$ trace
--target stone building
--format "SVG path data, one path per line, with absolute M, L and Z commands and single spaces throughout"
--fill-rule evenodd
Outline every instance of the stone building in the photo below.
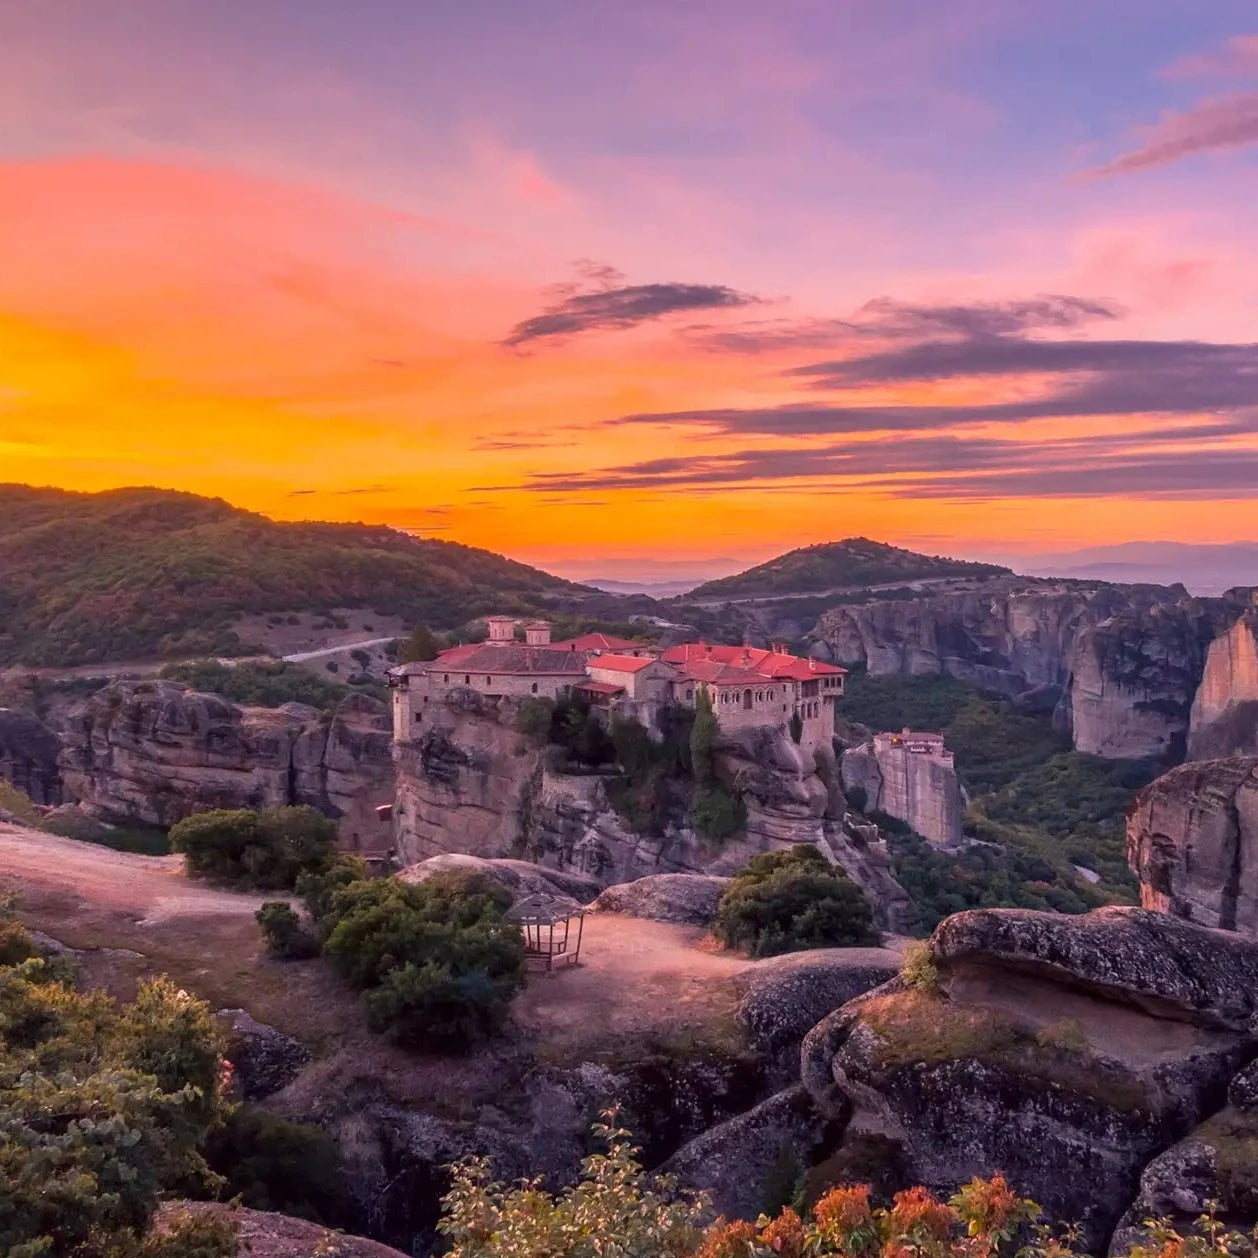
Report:
M 906 822 L 915 832 L 939 847 L 957 847 L 962 841 L 963 796 L 955 770 L 953 754 L 946 749 L 942 734 L 904 730 L 897 733 L 881 733 L 843 756 L 841 770 L 844 791 L 864 793 L 864 811 L 879 811 Z
M 598 634 L 552 643 L 549 624 L 536 621 L 525 624 L 525 643 L 517 641 L 515 619 L 498 615 L 487 619 L 489 637 L 485 643 L 452 647 L 432 661 L 408 664 L 391 671 L 396 740 L 411 741 L 422 726 L 425 707 L 461 687 L 492 698 L 554 698 L 578 690 L 601 713 L 640 720 L 650 731 L 661 709 L 671 704 L 694 707 L 698 690 L 706 687 L 720 726 L 729 730 L 763 726 L 787 728 L 797 714 L 802 726 L 800 745 L 807 751 L 831 745 L 836 703 L 842 694 L 845 669 L 789 654 L 781 644 L 770 650 L 700 643 L 680 645 L 660 652 L 644 644 Z

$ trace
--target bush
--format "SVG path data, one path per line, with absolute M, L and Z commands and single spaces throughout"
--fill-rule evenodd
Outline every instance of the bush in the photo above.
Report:
M 160 676 L 181 682 L 198 691 L 218 694 L 235 703 L 251 706 L 278 707 L 290 702 L 298 702 L 328 711 L 335 708 L 349 693 L 345 687 L 323 679 L 301 667 L 281 661 L 244 663 L 228 666 L 212 660 L 166 665 Z
M 689 813 L 689 822 L 697 833 L 706 838 L 717 840 L 728 838 L 742 831 L 746 825 L 746 811 L 744 803 L 721 784 L 696 787 Z
M 872 946 L 880 943 L 868 902 L 860 888 L 832 866 L 813 848 L 801 845 L 784 852 L 768 853 L 755 857 L 733 881 L 722 896 L 712 931 L 727 947 L 745 948 L 754 958 L 817 947 Z
M 309 806 L 275 808 L 259 812 L 248 810 L 222 810 L 193 815 L 173 826 L 168 837 L 173 851 L 184 853 L 188 875 L 209 878 L 232 885 L 260 889 L 292 889 L 301 873 L 325 870 L 333 856 L 336 837 L 336 824 Z
M 932 993 L 938 990 L 939 974 L 928 942 L 924 940 L 914 940 L 906 946 L 900 971 L 900 978 L 907 987 L 913 990 Z
M 27 795 L 5 779 L 0 777 L 0 812 L 8 812 L 20 823 L 36 829 L 41 823 L 41 814 L 32 801 Z
M 511 1000 L 524 984 L 524 948 L 519 929 L 503 919 L 511 897 L 501 886 L 476 874 L 451 872 L 412 886 L 395 878 L 350 882 L 329 894 L 322 928 L 327 931 L 324 951 L 338 968 L 354 985 L 366 989 L 369 1025 L 408 1048 L 464 1051 L 498 1029 L 507 1016 Z
M 303 926 L 299 917 L 286 901 L 267 901 L 256 915 L 269 951 L 278 958 L 288 960 L 306 959 L 318 955 L 320 951 L 319 941 Z
M 211 1169 L 224 1179 L 219 1199 L 239 1198 L 246 1207 L 286 1214 L 333 1226 L 345 1226 L 352 1223 L 350 1202 L 345 1188 L 339 1147 L 331 1136 L 319 1125 L 290 1122 L 252 1105 L 244 1104 L 235 1107 L 223 1125 L 210 1134 L 206 1147 L 206 1159 Z
M 531 738 L 540 739 L 548 738 L 551 730 L 555 704 L 551 699 L 529 696 L 521 700 L 516 720 L 517 731 Z

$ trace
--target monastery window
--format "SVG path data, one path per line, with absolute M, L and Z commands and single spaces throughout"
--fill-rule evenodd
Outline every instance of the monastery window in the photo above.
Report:
M 685 693 L 685 697 L 687 701 L 692 701 L 694 696 L 694 692 L 692 687 L 688 687 Z
M 445 683 L 449 683 L 450 679 L 450 675 L 445 673 L 444 677 L 444 681 Z
M 538 693 L 538 683 L 534 682 L 531 686 L 531 693 L 536 694 Z
M 753 706 L 753 693 L 749 688 L 743 692 L 743 705 L 744 709 L 751 709 Z
M 465 675 L 465 680 L 464 685 L 470 685 L 471 683 L 470 679 L 470 675 Z
M 757 691 L 756 696 L 757 702 L 762 702 L 764 698 L 764 691 Z

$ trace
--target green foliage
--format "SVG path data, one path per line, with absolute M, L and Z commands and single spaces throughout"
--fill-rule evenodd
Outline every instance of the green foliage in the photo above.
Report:
M 220 695 L 232 702 L 247 706 L 278 707 L 290 702 L 302 703 L 328 711 L 334 709 L 350 692 L 347 687 L 330 682 L 298 666 L 282 662 L 246 662 L 229 666 L 212 659 L 168 665 L 162 669 L 161 677 L 182 682 L 196 691 Z
M 449 1244 L 449 1258 L 589 1258 L 681 1258 L 694 1252 L 700 1240 L 705 1208 L 704 1198 L 680 1192 L 673 1176 L 646 1176 L 626 1131 L 600 1124 L 593 1131 L 608 1149 L 584 1159 L 579 1183 L 553 1196 L 533 1180 L 512 1188 L 492 1181 L 487 1158 L 467 1160 L 452 1168 L 452 1187 L 443 1200 L 443 1216 L 438 1226 Z
M 591 767 L 609 764 L 615 759 L 615 748 L 610 737 L 582 694 L 563 695 L 552 707 L 549 742 L 562 750 L 563 759 Z
M 797 708 L 792 713 L 788 725 L 789 732 L 792 739 L 796 745 L 800 744 L 804 728 L 803 721 Z
M 743 831 L 746 826 L 746 808 L 742 800 L 719 782 L 706 786 L 696 786 L 688 815 L 689 822 L 696 832 L 703 837 L 712 840 L 723 840 Z
M 916 846 L 899 845 L 897 875 L 920 905 L 923 929 L 948 912 L 981 903 L 985 906 L 1057 907 L 1079 913 L 1106 901 L 1133 902 L 1137 884 L 1125 859 L 1125 813 L 1136 792 L 1156 775 L 1156 767 L 1140 762 L 1106 760 L 1070 750 L 1069 737 L 1053 729 L 1049 714 L 1019 711 L 1009 701 L 984 694 L 952 678 L 873 677 L 854 672 L 839 703 L 839 716 L 881 730 L 908 727 L 940 731 L 955 754 L 957 772 L 972 801 L 966 824 L 967 834 L 1003 849 L 995 854 L 922 856 Z M 1102 877 L 1097 891 L 1081 881 L 1071 865 L 1092 869 Z M 878 823 L 891 832 L 908 832 L 884 816 Z M 862 812 L 866 801 L 849 791 L 849 803 Z M 1048 893 L 1036 883 L 1048 883 L 1057 890 Z
M 318 955 L 321 949 L 319 940 L 303 926 L 300 918 L 288 902 L 280 901 L 268 901 L 261 906 L 256 915 L 269 951 L 272 955 L 285 960 L 306 959 Z
M 225 1200 L 239 1198 L 243 1206 L 266 1211 L 273 1211 L 333 1226 L 343 1226 L 351 1221 L 351 1205 L 345 1185 L 338 1144 L 324 1129 L 314 1124 L 293 1123 L 247 1103 L 235 1107 L 222 1125 L 210 1133 L 205 1150 L 206 1163 L 224 1180 L 219 1196 Z
M 690 592 L 684 598 L 710 600 L 715 598 L 831 590 L 836 587 L 860 586 L 943 577 L 987 576 L 1008 573 L 1008 569 L 993 565 L 920 554 L 858 537 L 799 548 L 738 574 L 705 583 Z
M 194 1254 L 224 1258 L 235 1251 L 224 1229 L 175 1227 L 167 1237 L 145 1236 L 162 1194 L 218 1187 L 200 1152 L 207 1135 L 222 1118 L 226 1108 L 219 1091 L 222 1047 L 210 1011 L 162 978 L 142 987 L 133 1005 L 120 1007 L 100 992 L 81 993 L 48 977 L 44 961 L 33 959 L 0 968 L 0 1172 L 4 1209 L 0 1211 L 0 1251 L 18 1258 L 124 1258 Z
M 378 613 L 451 628 L 492 610 L 527 615 L 545 611 L 550 596 L 577 592 L 576 586 L 489 552 L 442 541 L 417 538 L 388 527 L 351 524 L 279 523 L 215 500 L 154 489 L 129 489 L 89 495 L 9 484 L 0 490 L 0 664 L 65 665 L 154 656 L 209 656 L 249 653 L 231 626 L 240 615 L 371 606 Z
M 872 911 L 861 889 L 828 863 L 816 849 L 802 844 L 786 851 L 760 854 L 737 875 L 721 897 L 712 932 L 728 947 L 744 948 L 755 958 L 818 947 L 875 946 L 881 941 L 873 925 Z
M 398 649 L 397 656 L 400 663 L 431 661 L 437 657 L 440 647 L 435 636 L 426 624 L 417 624 Z
M 899 977 L 908 989 L 931 993 L 938 991 L 939 976 L 929 944 L 926 940 L 913 940 L 905 947 Z
M 466 1050 L 498 1030 L 525 978 L 523 942 L 518 928 L 503 919 L 511 898 L 500 885 L 473 873 L 448 872 L 414 885 L 392 878 L 348 882 L 328 895 L 320 925 L 325 934 L 324 951 L 352 984 L 365 989 L 369 1024 L 404 1046 L 426 1050 Z
M 715 749 L 719 727 L 707 687 L 700 684 L 695 695 L 695 713 L 690 735 L 690 753 L 693 777 L 697 786 L 706 787 L 715 781 Z
M 301 873 L 318 872 L 327 867 L 333 855 L 336 836 L 336 824 L 308 805 L 264 810 L 221 810 L 196 814 L 176 824 L 169 833 L 172 849 L 184 854 L 189 876 L 210 878 L 231 885 L 262 889 L 293 889 Z
M 34 828 L 40 825 L 42 815 L 29 797 L 6 779 L 0 777 L 0 812 L 8 812 L 22 824 Z
M 320 940 L 324 940 L 335 924 L 334 907 L 338 893 L 355 882 L 366 881 L 368 876 L 365 862 L 360 857 L 344 853 L 336 853 L 324 869 L 306 870 L 297 877 L 295 892 L 301 897 L 314 924 Z
M 556 706 L 553 700 L 541 697 L 529 696 L 520 701 L 516 722 L 516 727 L 519 732 L 533 739 L 548 740 L 550 735 Z

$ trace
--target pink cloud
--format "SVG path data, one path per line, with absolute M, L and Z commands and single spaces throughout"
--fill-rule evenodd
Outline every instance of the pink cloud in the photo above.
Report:
M 1181 113 L 1166 113 L 1158 124 L 1146 131 L 1143 144 L 1093 172 L 1099 175 L 1125 173 L 1166 164 L 1201 152 L 1239 147 L 1258 142 L 1258 91 L 1250 91 L 1203 102 Z

